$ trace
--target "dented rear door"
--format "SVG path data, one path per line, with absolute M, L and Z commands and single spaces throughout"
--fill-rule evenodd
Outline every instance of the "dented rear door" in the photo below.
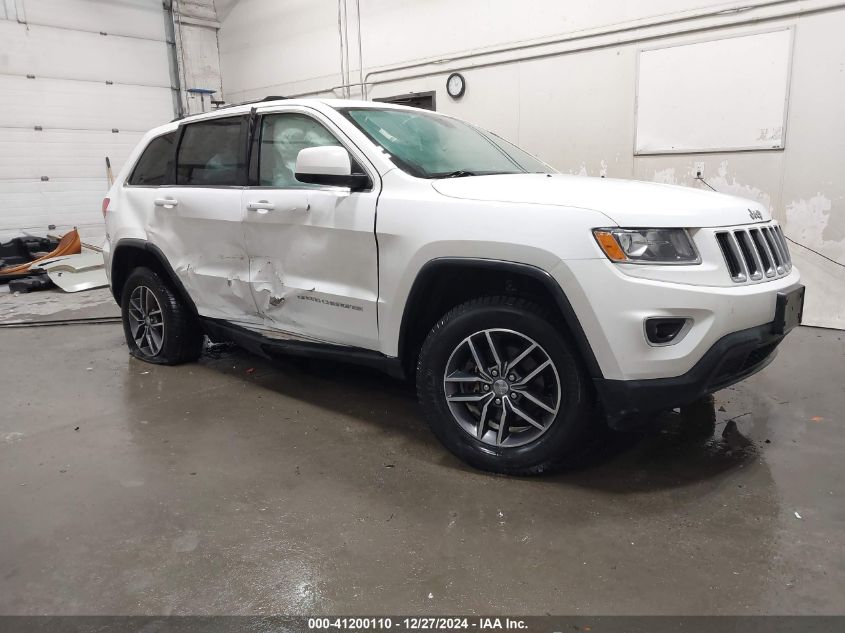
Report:
M 175 272 L 193 299 L 201 316 L 235 321 L 260 322 L 249 285 L 249 264 L 244 242 L 242 196 L 246 178 L 246 154 L 248 119 L 244 116 L 204 119 L 185 125 L 177 151 L 176 186 L 159 189 L 160 199 L 156 200 L 158 222 L 150 229 L 159 233 L 155 243 L 166 244 L 165 252 Z
M 377 248 L 375 238 L 375 212 L 378 193 L 376 184 L 371 191 L 352 192 L 344 188 L 309 185 L 297 181 L 293 174 L 298 150 L 319 145 L 345 145 L 360 169 L 374 170 L 334 123 L 309 108 L 292 107 L 263 115 L 256 128 L 250 179 L 255 183 L 243 193 L 244 231 L 253 295 L 269 336 L 378 349 L 377 306 Z

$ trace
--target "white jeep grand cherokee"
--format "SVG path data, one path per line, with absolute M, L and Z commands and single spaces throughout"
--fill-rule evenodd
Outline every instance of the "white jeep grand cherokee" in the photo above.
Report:
M 597 407 L 615 427 L 635 413 L 683 405 L 753 374 L 769 363 L 784 335 L 800 321 L 804 294 L 782 233 L 767 209 L 752 201 L 687 188 L 561 174 L 503 139 L 457 119 L 417 109 L 366 102 L 272 99 L 172 122 L 149 132 L 127 162 L 103 204 L 107 230 L 106 259 L 113 293 L 122 308 L 126 340 L 132 355 L 152 363 L 175 364 L 198 358 L 205 337 L 233 341 L 267 356 L 288 353 L 350 361 L 380 368 L 393 375 L 416 379 L 419 399 L 435 434 L 455 454 L 478 468 L 513 474 L 538 474 L 569 459 L 597 418 L 590 413 Z

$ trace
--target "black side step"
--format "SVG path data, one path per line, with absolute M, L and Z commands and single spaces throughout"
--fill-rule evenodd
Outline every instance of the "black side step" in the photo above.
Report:
M 406 375 L 398 358 L 387 356 L 378 352 L 361 348 L 299 341 L 273 339 L 248 329 L 223 320 L 204 317 L 200 317 L 202 325 L 209 337 L 216 341 L 230 341 L 254 353 L 270 359 L 282 356 L 295 356 L 329 360 L 371 367 L 399 379 L 405 379 Z

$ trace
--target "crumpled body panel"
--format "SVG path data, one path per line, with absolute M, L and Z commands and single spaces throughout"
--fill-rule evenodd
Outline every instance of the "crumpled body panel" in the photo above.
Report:
M 323 341 L 376 349 L 378 345 L 377 314 L 377 250 L 374 233 L 375 211 L 375 195 L 364 193 L 351 196 L 346 192 L 322 189 L 245 189 L 244 206 L 262 199 L 273 205 L 274 210 L 265 214 L 248 211 L 244 223 L 244 234 L 250 262 L 250 280 L 256 305 L 266 327 Z

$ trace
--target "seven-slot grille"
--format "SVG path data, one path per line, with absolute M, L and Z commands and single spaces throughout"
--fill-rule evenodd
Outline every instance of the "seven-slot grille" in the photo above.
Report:
M 792 265 L 785 238 L 779 225 L 772 224 L 748 229 L 744 228 L 716 232 L 716 238 L 728 267 L 732 280 L 738 284 L 749 280 L 758 281 L 764 278 L 774 278 L 789 274 Z

